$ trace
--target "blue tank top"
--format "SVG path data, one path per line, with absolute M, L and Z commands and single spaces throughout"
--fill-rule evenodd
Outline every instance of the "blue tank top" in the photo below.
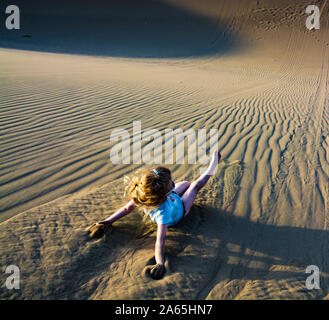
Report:
M 144 210 L 144 212 L 149 214 L 151 220 L 159 225 L 166 224 L 169 226 L 171 226 L 175 224 L 182 218 L 184 213 L 184 209 L 182 200 L 180 196 L 174 192 L 171 192 L 167 197 L 165 201 L 158 207 L 149 211 Z

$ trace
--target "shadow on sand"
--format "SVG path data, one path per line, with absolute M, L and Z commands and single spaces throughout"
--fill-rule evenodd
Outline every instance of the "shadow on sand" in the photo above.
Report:
M 194 206 L 188 217 L 182 222 L 167 230 L 165 254 L 170 258 L 171 274 L 186 274 L 190 286 L 195 287 L 195 299 L 205 299 L 210 291 L 216 284 L 218 274 L 229 280 L 252 280 L 259 279 L 281 281 L 295 279 L 303 282 L 306 278 L 305 268 L 310 265 L 318 265 L 321 274 L 329 274 L 328 257 L 328 247 L 329 233 L 324 230 L 314 230 L 305 228 L 285 226 L 278 226 L 252 222 L 247 219 L 234 216 L 227 212 L 220 212 L 215 208 Z M 100 275 L 109 268 L 110 264 L 118 258 L 123 247 L 130 246 L 137 248 L 131 265 L 126 267 L 136 272 L 136 283 L 146 281 L 139 278 L 139 273 L 148 263 L 147 258 L 143 263 L 144 251 L 147 247 L 152 255 L 156 236 L 156 225 L 149 223 L 143 228 L 136 230 L 136 222 L 138 218 L 137 214 L 135 220 L 125 219 L 116 224 L 116 231 L 104 241 L 97 241 L 89 252 L 73 261 L 69 272 L 64 275 L 64 279 L 70 279 L 74 274 L 78 283 L 86 283 L 95 275 Z M 321 277 L 321 291 L 317 292 L 319 298 L 327 294 L 328 281 L 327 277 Z M 202 284 L 196 276 L 194 281 L 188 277 L 191 273 L 198 274 L 204 274 Z M 260 262 L 259 267 L 253 268 L 248 267 L 250 262 Z M 229 264 L 228 261 L 233 257 L 239 258 L 239 263 Z M 284 268 L 268 271 L 269 266 L 278 265 Z M 219 244 L 218 248 L 212 248 L 206 244 L 216 243 L 217 239 Z M 65 297 L 70 297 L 70 290 L 64 288 Z M 88 296 L 88 292 L 81 292 L 83 299 Z M 232 245 L 239 249 L 232 250 Z M 138 293 L 145 298 L 142 292 Z M 185 298 L 194 298 L 189 295 Z M 285 268 L 284 266 L 297 268 Z
M 20 8 L 20 30 L 7 30 L 5 26 L 5 20 L 8 15 L 4 14 L 6 7 L 13 2 L 8 0 L 1 2 L 0 7 L 1 16 L 0 27 L 0 46 L 7 48 L 49 52 L 103 56 L 139 58 L 174 58 L 193 57 L 217 54 L 224 54 L 239 48 L 242 44 L 238 37 L 227 31 L 225 25 L 219 21 L 215 21 L 160 1 L 152 0 L 126 0 L 122 1 L 104 0 L 87 1 L 61 0 L 56 1 L 46 0 L 18 0 L 14 3 Z

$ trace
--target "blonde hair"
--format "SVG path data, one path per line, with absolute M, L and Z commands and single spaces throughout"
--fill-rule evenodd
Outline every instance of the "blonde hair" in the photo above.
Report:
M 154 170 L 148 171 L 143 174 L 140 178 L 136 177 L 132 179 L 128 187 L 130 197 L 134 201 L 137 206 L 145 208 L 154 208 L 159 206 L 166 198 L 166 196 L 171 189 L 172 185 L 171 172 L 168 168 L 162 167 L 158 167 Z

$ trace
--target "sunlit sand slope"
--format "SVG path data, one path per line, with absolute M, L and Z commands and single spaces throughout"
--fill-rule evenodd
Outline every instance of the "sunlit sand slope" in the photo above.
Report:
M 305 1 L 259 1 L 247 2 L 185 1 L 166 3 L 220 24 L 219 34 L 213 38 L 214 43 L 225 38 L 230 49 L 197 56 L 173 57 L 137 57 L 69 55 L 4 48 L 0 50 L 1 159 L 0 206 L 0 260 L 3 267 L 13 264 L 21 269 L 21 290 L 8 290 L 2 285 L 0 292 L 1 299 L 57 298 L 62 299 L 159 299 L 328 299 L 329 247 L 329 114 L 328 101 L 329 27 L 329 3 L 316 0 L 321 10 L 321 29 L 309 31 L 305 26 L 305 9 L 309 3 Z M 86 238 L 85 228 L 95 221 L 105 218 L 126 201 L 123 190 L 129 176 L 155 164 L 114 164 L 110 157 L 110 150 L 116 142 L 109 139 L 115 128 L 125 129 L 132 135 L 133 121 L 141 121 L 142 130 L 157 129 L 163 135 L 166 129 L 218 129 L 218 143 L 223 159 L 216 174 L 198 196 L 196 204 L 186 221 L 169 230 L 165 245 L 168 260 L 166 277 L 158 281 L 150 280 L 144 272 L 154 253 L 156 227 L 139 210 L 114 223 L 113 228 L 104 239 L 91 241 Z M 198 175 L 202 164 L 187 164 L 187 155 L 184 164 L 168 164 L 176 182 L 183 179 L 194 180 Z M 310 265 L 318 266 L 321 273 L 320 290 L 307 290 L 305 268 Z M 151 147 L 151 141 L 144 141 L 143 148 Z M 4 284 L 7 275 L 3 272 L 0 281 Z

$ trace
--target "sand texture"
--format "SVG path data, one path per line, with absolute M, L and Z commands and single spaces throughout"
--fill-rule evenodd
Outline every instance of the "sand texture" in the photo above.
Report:
M 13 34 L 6 31 L 0 43 L 0 123 L 1 127 L 0 170 L 0 299 L 328 299 L 329 295 L 329 42 L 329 2 L 312 1 L 321 8 L 321 30 L 308 30 L 305 26 L 307 1 L 186 1 L 170 0 L 152 2 L 150 18 L 144 26 L 143 10 L 127 10 L 127 15 L 135 13 L 141 19 L 127 18 L 130 24 L 119 18 L 126 15 L 121 6 L 117 9 L 119 24 L 109 36 L 105 31 L 114 27 L 101 7 L 93 11 L 84 4 L 72 22 L 73 9 L 69 5 L 56 30 L 56 12 L 45 18 L 42 5 L 33 20 L 25 19 L 28 27 Z M 114 164 L 109 157 L 113 142 L 109 139 L 114 129 L 121 128 L 132 132 L 133 121 L 141 121 L 142 130 L 157 129 L 162 134 L 167 129 L 217 129 L 222 160 L 215 175 L 201 191 L 190 214 L 185 221 L 168 230 L 165 246 L 168 261 L 166 277 L 158 281 L 149 279 L 144 271 L 154 255 L 156 226 L 138 210 L 116 222 L 103 239 L 89 241 L 85 229 L 94 222 L 106 218 L 128 200 L 124 190 L 130 177 L 155 164 Z M 185 156 L 185 164 L 164 164 L 172 170 L 175 181 L 198 178 L 201 163 L 188 164 Z M 7 290 L 5 269 L 9 264 L 20 267 L 20 290 Z M 318 266 L 321 273 L 319 290 L 307 290 L 305 268 L 310 265 Z M 162 11 L 174 15 L 170 23 L 159 16 Z M 91 23 L 87 24 L 83 10 L 90 12 Z M 38 23 L 49 21 L 49 28 L 40 28 Z M 70 32 L 64 28 L 70 21 L 74 27 Z M 144 141 L 142 147 L 146 150 L 151 141 Z

